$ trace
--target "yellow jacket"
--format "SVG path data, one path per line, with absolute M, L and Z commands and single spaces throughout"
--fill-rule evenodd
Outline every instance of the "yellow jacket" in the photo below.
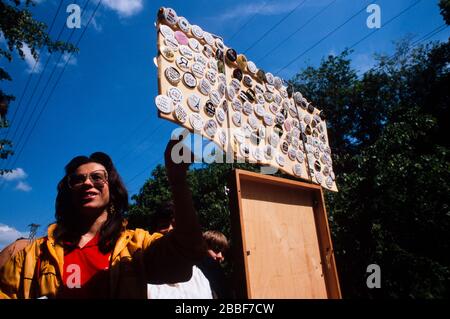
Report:
M 189 236 L 190 234 L 180 234 L 174 231 L 165 236 L 158 233 L 151 234 L 141 229 L 125 230 L 117 241 L 110 258 L 110 298 L 147 298 L 147 283 L 172 283 L 186 281 L 192 276 L 192 266 L 203 257 L 204 249 L 203 242 L 199 242 L 198 236 Z M 64 257 L 63 247 L 55 243 L 53 236 L 56 224 L 52 224 L 48 229 L 48 236 L 36 240 L 19 252 L 0 269 L 0 298 L 37 298 L 45 296 L 49 298 L 55 297 L 59 288 L 62 284 Z

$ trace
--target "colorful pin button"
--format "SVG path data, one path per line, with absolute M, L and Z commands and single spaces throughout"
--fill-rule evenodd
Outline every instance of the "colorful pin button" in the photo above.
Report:
M 175 55 L 174 51 L 170 48 L 166 46 L 162 46 L 160 50 L 161 54 L 167 61 L 172 62 L 175 60 Z
M 176 25 L 178 21 L 178 17 L 176 12 L 174 9 L 170 8 L 164 8 L 163 15 L 166 22 L 171 25 Z
M 243 71 L 245 71 L 247 66 L 247 59 L 244 54 L 239 54 L 236 59 L 236 64 L 237 62 L 238 68 L 239 68 Z

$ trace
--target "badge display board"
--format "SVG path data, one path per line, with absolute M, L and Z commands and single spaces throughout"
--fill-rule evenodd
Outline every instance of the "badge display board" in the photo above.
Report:
M 324 114 L 304 98 L 300 92 L 296 92 L 280 78 L 257 68 L 255 64 L 225 45 L 222 39 L 202 30 L 198 25 L 192 25 L 183 17 L 179 17 L 173 9 L 161 8 L 158 14 L 157 31 L 158 63 L 158 81 L 159 95 L 154 99 L 160 117 L 178 124 L 213 141 L 226 152 L 232 152 L 234 158 L 272 166 L 299 178 L 313 182 L 333 191 L 337 191 L 333 169 Z
M 322 192 L 320 186 L 235 169 L 230 180 L 231 197 L 230 204 L 233 245 L 232 250 L 234 265 L 233 269 L 235 290 L 238 298 L 261 299 L 284 299 L 341 298 L 341 294 Z

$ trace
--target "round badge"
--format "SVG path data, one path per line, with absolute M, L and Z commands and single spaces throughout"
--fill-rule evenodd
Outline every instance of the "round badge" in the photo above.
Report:
M 296 150 L 293 148 L 289 148 L 288 152 L 288 156 L 291 161 L 294 161 L 296 158 Z
M 257 131 L 253 131 L 255 132 L 251 132 L 250 136 L 250 140 L 253 145 L 259 145 L 259 144 L 261 140 L 259 136 Z
M 243 77 L 243 74 L 241 70 L 237 68 L 238 69 L 234 69 L 232 74 L 233 78 L 238 79 L 236 80 L 241 81 Z
M 175 31 L 174 34 L 175 39 L 177 40 L 180 45 L 187 45 L 189 44 L 189 40 L 185 33 L 181 31 Z M 181 53 L 181 50 L 180 51 Z
M 263 160 L 263 152 L 260 147 L 255 147 L 252 152 L 253 156 L 256 160 L 261 161 Z
M 231 103 L 233 110 L 237 111 L 235 112 L 240 112 L 242 109 L 242 104 L 236 97 Z
M 231 86 L 227 86 L 226 91 L 226 96 L 229 101 L 233 101 L 236 96 L 236 92 L 234 88 Z
M 219 140 L 222 145 L 226 145 L 227 141 L 227 136 L 225 131 L 224 130 L 220 130 L 219 133 Z
M 195 62 L 192 66 L 192 72 L 196 78 L 197 78 L 201 79 L 204 75 L 205 68 L 201 63 L 197 62 Z
M 289 149 L 289 145 L 285 140 L 281 145 L 281 151 L 285 154 L 287 154 Z
M 179 83 L 181 79 L 181 76 L 179 71 L 172 67 L 167 67 L 169 68 L 166 68 L 165 72 L 164 72 L 167 79 L 172 85 L 175 85 Z
M 257 75 L 257 78 L 259 81 L 264 83 L 266 81 L 266 77 L 265 72 L 261 69 L 260 68 L 257 72 L 256 77 Z
M 208 63 L 208 67 L 216 72 L 218 72 L 218 70 L 217 61 L 213 58 L 209 58 Z
M 243 143 L 240 146 L 240 154 L 244 157 L 249 157 L 250 151 L 249 146 L 247 144 Z
M 298 150 L 296 153 L 296 159 L 299 163 L 303 163 L 304 159 L 304 153 L 302 151 Z
M 278 144 L 280 139 L 279 135 L 276 133 L 272 132 L 269 136 L 269 142 L 271 146 L 276 147 L 277 147 Z
M 296 118 L 298 114 L 297 111 L 296 107 L 291 105 L 289 107 L 289 113 L 291 117 Z
M 178 56 L 176 59 L 176 64 L 181 70 L 185 71 L 189 71 L 190 66 L 190 62 L 189 61 L 186 57 L 182 56 Z
M 289 120 L 285 120 L 284 124 L 284 128 L 287 132 L 291 131 L 292 127 L 291 121 Z
M 195 112 L 199 112 L 200 110 L 200 103 L 201 99 L 200 98 L 197 94 L 193 93 L 188 98 L 187 103 L 190 108 Z
M 309 101 L 305 100 L 307 99 L 303 97 L 301 100 L 301 104 L 300 106 L 305 109 L 306 109 L 310 103 L 307 102 Z
M 314 111 L 314 106 L 310 103 L 309 105 L 308 103 L 307 110 L 308 112 L 312 114 Z
M 232 120 L 235 126 L 240 127 L 241 125 L 241 113 L 239 112 L 234 112 L 232 116 Z
M 298 138 L 294 137 L 292 137 L 292 141 L 291 143 L 294 148 L 298 148 L 299 147 L 299 143 L 300 143 Z
M 227 61 L 232 63 L 236 62 L 237 58 L 237 54 L 235 50 L 231 48 L 227 50 L 225 56 Z
M 272 126 L 274 124 L 274 120 L 272 116 L 268 113 L 265 113 L 263 117 L 263 121 L 266 126 Z
M 273 129 L 276 134 L 278 134 L 278 135 L 280 138 L 283 134 L 283 129 L 281 125 L 277 124 L 276 123 Z
M 162 24 L 161 23 L 159 30 L 161 34 L 162 34 L 164 38 L 174 38 L 174 32 L 169 26 Z
M 188 59 L 190 60 L 193 59 L 194 55 L 193 51 L 186 45 L 180 45 L 179 49 L 180 53 Z
M 285 118 L 283 114 L 279 113 L 276 114 L 275 122 L 279 125 L 280 125 L 280 126 L 284 124 Z
M 249 115 L 253 112 L 253 108 L 251 103 L 246 101 L 245 103 L 244 101 L 243 108 L 242 112 L 247 115 Z
M 157 95 L 155 99 L 155 103 L 159 111 L 160 111 L 167 114 L 171 113 L 173 109 L 173 103 L 172 99 L 167 96 L 163 95 Z
M 221 126 L 222 124 L 225 120 L 226 116 L 225 112 L 222 108 L 218 108 L 216 111 L 216 114 L 215 114 L 217 121 Z
M 166 22 L 171 25 L 176 25 L 178 21 L 178 17 L 174 9 L 170 8 L 164 8 L 163 15 Z
M 321 173 L 317 172 L 313 175 L 315 175 L 316 180 L 318 184 L 321 184 L 323 181 L 323 177 Z
M 265 139 L 266 135 L 266 130 L 265 126 L 261 125 L 259 125 L 258 132 L 259 136 L 261 139 Z
M 201 116 L 197 113 L 191 113 L 189 116 L 189 120 L 191 125 L 194 130 L 199 131 L 203 128 L 203 120 Z
M 183 76 L 183 81 L 186 86 L 191 89 L 196 87 L 197 85 L 197 80 L 193 74 L 189 72 L 185 72 Z
M 279 105 L 283 104 L 282 103 L 282 99 L 280 95 L 278 94 L 274 94 L 274 102 Z M 287 110 L 289 107 L 290 106 L 287 106 Z
M 270 103 L 269 108 L 270 110 L 274 115 L 278 114 L 279 109 L 278 105 L 274 103 Z
M 245 141 L 245 137 L 243 133 L 239 130 L 234 130 L 233 136 L 234 134 L 234 139 L 240 144 L 244 142 Z
M 208 58 L 214 57 L 214 52 L 211 46 L 207 45 L 206 44 L 203 48 L 203 54 Z
M 170 87 L 167 92 L 167 96 L 171 98 L 174 102 L 175 103 L 179 103 L 181 102 L 183 98 L 183 94 L 182 94 L 181 90 L 175 87 Z
M 281 89 L 283 84 L 281 78 L 277 76 L 274 77 L 274 82 L 273 84 L 277 90 L 280 90 Z
M 329 176 L 329 170 L 328 166 L 324 166 L 322 172 L 323 175 L 325 176 Z
M 256 93 L 256 101 L 260 104 L 264 105 L 265 101 L 265 99 L 263 95 L 258 93 L 257 95 Z
M 179 17 L 178 22 L 177 24 L 181 31 L 182 31 L 187 34 L 190 32 L 190 24 L 186 18 L 184 17 Z
M 222 50 L 224 50 L 224 46 L 223 42 L 221 38 L 217 38 L 216 37 L 215 42 L 216 47 Z
M 194 61 L 197 63 L 201 64 L 204 68 L 206 68 L 208 61 L 208 60 L 204 55 L 200 54 L 196 54 L 194 57 Z
M 224 57 L 224 54 L 222 50 L 218 48 L 215 52 L 215 56 L 216 60 L 218 60 L 223 61 Z
M 248 117 L 248 122 L 253 129 L 256 129 L 257 128 L 259 124 L 259 120 L 252 114 Z
M 192 25 L 191 27 L 191 31 L 194 37 L 200 40 L 201 39 L 203 38 L 203 33 L 204 33 L 201 27 L 197 25 Z
M 173 37 L 174 38 L 169 38 L 169 37 L 164 39 L 164 44 L 168 47 L 175 51 L 178 51 L 179 47 L 178 41 Z
M 167 61 L 172 62 L 175 60 L 175 55 L 174 51 L 170 48 L 166 46 L 163 46 L 160 50 L 161 54 Z
M 244 91 L 240 91 L 238 95 L 238 96 L 241 100 L 243 102 L 249 102 L 248 96 L 247 95 Z
M 266 145 L 264 148 L 264 157 L 268 160 L 272 159 L 273 157 L 273 151 L 274 153 L 272 146 L 270 145 Z
M 210 83 L 206 79 L 202 79 L 199 84 L 199 90 L 202 94 L 206 95 L 210 95 L 209 94 L 211 90 L 211 86 Z
M 248 99 L 251 103 L 255 102 L 256 98 L 256 95 L 253 89 L 250 88 L 245 91 L 247 92 L 245 92 L 248 98 Z
M 294 102 L 298 105 L 301 105 L 303 97 L 301 93 L 299 92 L 295 92 L 293 95 Z
M 276 157 L 276 162 L 277 162 L 279 166 L 283 167 L 285 164 L 285 159 L 283 155 L 281 154 L 277 154 Z
M 242 80 L 245 86 L 247 87 L 251 87 L 253 82 L 252 78 L 250 76 L 246 75 L 244 75 L 243 78 L 243 80 Z
M 274 98 L 272 93 L 266 91 L 263 95 L 266 101 L 269 103 L 273 102 Z
M 213 70 L 209 69 L 209 71 L 208 69 L 205 76 L 206 78 L 211 84 L 211 85 L 215 85 L 217 77 L 217 72 Z
M 225 84 L 226 84 L 226 78 L 225 74 L 221 73 L 219 73 L 217 77 L 219 82 Z
M 257 116 L 262 117 L 264 116 L 266 112 L 264 106 L 264 104 L 257 104 L 255 108 L 255 112 Z
M 264 87 L 257 83 L 255 85 L 255 93 L 258 94 L 263 95 L 265 91 Z
M 184 123 L 186 122 L 187 117 L 187 113 L 183 107 L 179 104 L 175 107 L 174 114 L 175 112 L 175 117 L 179 122 Z
M 283 99 L 287 99 L 288 97 L 287 90 L 283 87 L 279 89 L 280 95 L 281 95 Z
M 255 74 L 257 73 L 257 68 L 254 62 L 250 61 L 248 61 L 247 64 L 247 68 L 250 73 Z
M 249 138 L 251 136 L 252 132 L 252 128 L 249 123 L 244 123 L 242 127 L 242 132 L 243 130 L 244 136 L 245 138 Z
M 236 93 L 240 90 L 241 84 L 240 86 L 240 81 L 239 81 L 236 79 L 232 79 L 230 83 L 230 85 L 234 88 Z
M 219 83 L 217 89 L 219 93 L 221 98 L 224 97 L 226 90 L 226 84 L 223 82 L 219 81 Z
M 244 71 L 246 69 L 247 65 L 247 59 L 244 54 L 239 54 L 236 59 L 237 64 L 240 69 Z
M 189 38 L 188 43 L 189 47 L 194 51 L 198 53 L 201 49 L 201 46 L 199 42 L 196 38 Z
M 302 166 L 300 164 L 297 164 L 293 165 L 293 171 L 294 175 L 299 176 L 297 177 L 301 177 L 302 171 Z
M 203 34 L 203 38 L 206 42 L 208 45 L 213 46 L 215 43 L 214 37 L 208 32 L 204 32 Z
M 266 82 L 265 86 L 267 90 L 268 91 L 272 93 L 276 92 L 275 91 L 275 90 L 274 86 L 267 83 Z
M 286 91 L 289 99 L 290 98 L 293 96 L 294 89 L 292 85 L 293 84 L 289 84 L 287 88 L 286 87 Z
M 213 104 L 215 107 L 219 106 L 221 98 L 220 93 L 216 90 L 211 90 L 211 92 L 209 94 L 210 100 Z
M 211 139 L 215 135 L 217 131 L 217 127 L 218 127 L 216 122 L 212 119 L 210 119 L 205 123 L 204 130 L 207 136 L 211 137 Z
M 205 114 L 209 116 L 209 117 L 213 117 L 215 114 L 216 107 L 214 105 L 209 99 L 205 104 L 204 109 Z
M 266 82 L 271 85 L 274 85 L 274 77 L 272 73 L 268 72 L 267 74 L 266 72 Z
M 303 119 L 305 123 L 305 124 L 309 125 L 311 122 L 311 118 L 309 114 L 306 114 Z
M 331 189 L 333 185 L 333 180 L 329 175 L 326 179 L 326 186 Z

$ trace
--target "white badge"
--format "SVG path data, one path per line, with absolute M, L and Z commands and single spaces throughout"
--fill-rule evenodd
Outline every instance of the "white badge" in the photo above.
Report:
M 200 98 L 197 94 L 193 93 L 188 98 L 187 103 L 190 108 L 195 112 L 199 112 L 200 110 Z
M 173 108 L 173 102 L 171 98 L 167 96 L 163 95 L 157 95 L 155 99 L 155 103 L 158 109 L 159 110 L 163 113 L 164 113 L 168 114 L 172 112 Z
M 197 113 L 191 113 L 189 117 L 189 119 L 190 123 L 194 130 L 199 131 L 203 128 L 203 120 L 201 116 Z
M 167 96 L 171 98 L 174 102 L 175 103 L 179 103 L 181 102 L 183 98 L 183 96 L 182 91 L 175 87 L 170 87 L 167 92 Z

